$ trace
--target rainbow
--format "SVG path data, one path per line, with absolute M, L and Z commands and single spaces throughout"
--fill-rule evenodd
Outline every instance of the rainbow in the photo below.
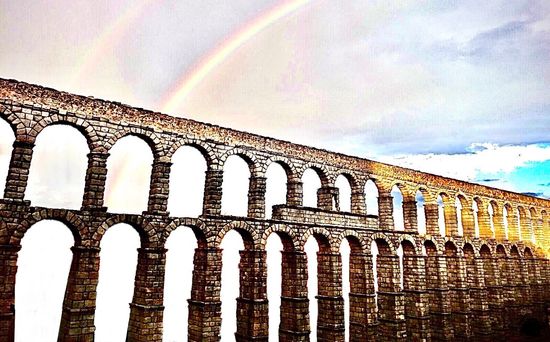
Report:
M 83 56 L 77 64 L 73 75 L 70 81 L 71 86 L 75 86 L 80 83 L 83 77 L 93 71 L 93 69 L 108 52 L 108 50 L 119 42 L 133 26 L 132 24 L 144 14 L 149 5 L 156 1 L 154 0 L 144 0 L 135 3 L 131 6 L 105 29 Z
M 282 3 L 276 6 L 251 22 L 244 26 L 198 63 L 190 74 L 186 74 L 177 82 L 175 87 L 164 98 L 160 105 L 161 111 L 166 113 L 173 112 L 177 109 L 179 105 L 198 84 L 214 69 L 218 66 L 237 49 L 266 28 L 284 17 L 296 11 L 310 2 L 312 0 L 290 0 Z

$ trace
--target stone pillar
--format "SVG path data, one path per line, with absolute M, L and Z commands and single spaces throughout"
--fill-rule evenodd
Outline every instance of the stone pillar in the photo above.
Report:
M 266 182 L 266 177 L 253 176 L 249 178 L 248 203 L 248 217 L 261 219 L 265 218 L 265 210 L 266 212 L 265 204 Z
M 320 209 L 332 211 L 333 210 L 340 211 L 339 204 L 339 188 L 330 186 L 323 186 L 317 190 L 317 207 Z
M 23 200 L 25 196 L 25 191 L 27 186 L 29 173 L 33 151 L 34 144 L 32 143 L 21 141 L 16 141 L 13 143 L 13 147 L 4 193 L 4 198 L 18 200 Z
M 188 301 L 189 305 L 188 328 L 188 341 L 198 342 L 201 341 L 219 341 L 220 337 L 221 319 L 221 303 L 220 298 L 221 282 L 222 260 L 222 250 L 219 248 L 197 248 L 195 250 L 191 297 Z
M 524 307 L 524 300 L 523 296 L 525 291 L 525 285 L 523 282 L 521 271 L 521 260 L 518 255 L 513 255 L 507 258 L 508 265 L 507 269 L 511 275 L 508 280 L 508 292 L 509 298 L 507 302 L 507 310 L 508 310 L 506 318 L 508 320 L 507 324 L 514 330 L 518 330 L 520 323 L 522 307 Z
M 406 253 L 403 256 L 403 291 L 405 294 L 405 315 L 407 331 L 407 339 L 411 341 L 427 341 L 431 340 L 430 329 L 429 300 L 429 296 L 426 290 L 425 257 L 421 255 L 417 255 Z
M 480 238 L 489 239 L 493 237 L 493 235 L 491 229 L 491 224 L 490 222 L 491 218 L 489 214 L 488 209 L 486 208 L 484 203 L 480 206 L 478 206 L 478 216 L 479 230 L 479 234 Z
M 18 251 L 22 248 L 18 245 L 0 245 L 0 340 L 10 342 L 14 340 L 15 312 L 15 281 L 17 269 L 17 263 Z
M 502 288 L 500 285 L 500 276 L 496 259 L 490 256 L 483 258 L 485 282 L 489 303 L 491 325 L 492 325 L 493 336 L 498 339 L 498 338 L 502 339 L 505 335 L 504 316 L 505 313 L 502 301 Z
M 240 253 L 240 261 L 239 265 L 240 275 L 240 293 L 237 299 L 237 330 L 235 334 L 235 340 L 240 342 L 257 341 L 268 341 L 269 333 L 268 324 L 269 318 L 267 292 L 267 277 L 266 254 L 266 250 L 242 250 Z
M 449 341 L 454 340 L 454 333 L 451 321 L 451 304 L 447 282 L 447 270 L 445 256 L 434 254 L 429 254 L 426 258 L 426 285 L 430 300 L 429 310 L 430 314 L 431 338 L 436 341 Z
M 440 234 L 438 219 L 439 217 L 439 207 L 437 203 L 425 203 L 424 205 L 426 224 L 426 234 L 433 236 L 439 236 Z
M 461 210 L 461 216 L 463 229 L 463 233 L 464 237 L 473 238 L 475 238 L 475 219 L 474 215 L 473 208 L 469 207 L 463 207 Z
M 99 272 L 99 253 L 100 249 L 96 247 L 75 246 L 71 248 L 73 256 L 63 303 L 62 314 L 59 332 L 58 341 L 93 341 L 95 329 L 94 322 L 96 303 L 96 290 L 98 282 Z
M 542 247 L 543 245 L 543 231 L 542 233 L 543 226 L 543 222 L 541 217 L 537 218 L 532 219 L 533 230 L 534 232 L 535 241 L 537 245 Z
M 286 196 L 287 200 L 287 205 L 292 206 L 302 206 L 303 204 L 303 184 L 301 181 L 297 180 L 298 181 L 288 181 L 287 184 L 287 194 Z
M 381 230 L 388 231 L 395 231 L 393 216 L 393 198 L 389 193 L 381 192 L 378 197 L 379 215 L 379 226 Z
M 506 236 L 504 222 L 504 217 L 502 213 L 503 212 L 495 212 L 493 215 L 493 222 L 495 238 L 496 239 L 501 242 L 506 240 Z
M 172 163 L 158 160 L 155 160 L 152 166 L 147 213 L 152 214 L 167 214 L 167 206 L 169 194 L 169 180 L 171 167 Z
M 302 251 L 282 251 L 282 277 L 281 300 L 280 314 L 279 341 L 283 342 L 302 341 L 309 341 L 310 328 L 309 321 L 309 305 L 307 281 L 308 281 L 307 264 L 307 254 Z
M 469 291 L 466 282 L 466 267 L 464 258 L 455 254 L 446 256 L 449 292 L 451 303 L 451 319 L 456 340 L 468 340 L 472 337 L 471 320 L 471 316 L 469 304 L 470 300 L 469 295 Z
M 405 341 L 407 338 L 406 331 L 404 294 L 400 289 L 400 280 L 399 257 L 392 255 L 384 255 L 378 254 L 377 259 L 378 295 L 378 315 L 380 324 L 378 328 L 378 336 L 380 341 Z
M 484 259 L 477 257 L 473 255 L 466 255 L 467 282 L 470 296 L 470 310 L 472 314 L 472 332 L 474 340 L 486 342 L 492 341 L 492 336 L 489 306 L 487 295 L 487 291 L 485 285 L 483 263 Z
M 526 215 L 521 215 L 520 213 L 520 240 L 527 241 L 531 241 L 532 233 L 532 226 L 530 217 Z
M 353 188 L 351 194 L 351 212 L 355 214 L 359 214 L 364 215 L 366 214 L 366 202 L 364 190 L 363 188 Z
M 457 210 L 455 201 L 453 201 L 454 197 L 450 198 L 446 197 L 443 208 L 444 212 L 445 228 L 445 236 L 458 236 Z
M 376 341 L 377 335 L 377 318 L 373 272 L 372 255 L 352 252 L 350 255 L 350 291 L 349 295 L 350 317 L 350 342 Z
M 107 175 L 107 160 L 109 156 L 108 153 L 92 152 L 88 154 L 88 166 L 86 172 L 84 192 L 82 206 L 82 211 L 91 208 L 103 208 L 105 187 Z
M 203 202 L 203 215 L 208 216 L 216 216 L 221 214 L 222 189 L 223 175 L 223 170 L 207 170 L 205 178 L 205 186 Z
M 415 198 L 407 199 L 404 198 L 402 205 L 403 207 L 404 225 L 404 229 L 406 232 L 417 233 L 418 231 L 418 223 L 417 204 Z
M 544 292 L 547 291 L 544 287 L 543 275 L 540 266 L 541 266 L 540 259 L 532 257 L 527 259 L 530 278 L 530 283 L 531 293 L 533 305 L 533 315 L 544 322 L 545 316 L 545 302 L 544 298 L 545 296 Z
M 512 268 L 510 266 L 511 264 L 505 254 L 497 252 L 497 261 L 500 277 L 500 285 L 502 288 L 502 304 L 504 308 L 504 326 L 510 330 L 510 322 L 512 321 L 511 317 L 513 317 L 517 311 L 517 307 L 515 307 L 514 298 L 514 292 L 513 279 L 515 275 Z
M 331 253 L 317 252 L 318 268 L 318 295 L 316 296 L 318 303 L 317 341 L 338 341 L 345 342 L 344 304 L 344 300 L 342 296 L 342 266 L 340 253 Z
M 163 302 L 166 249 L 162 248 L 138 248 L 138 261 L 135 280 L 133 300 L 130 304 L 130 316 L 127 337 L 127 342 L 150 341 L 161 341 L 163 328 Z
M 508 240 L 511 242 L 515 242 L 519 241 L 519 234 L 518 217 L 517 213 L 515 210 L 512 212 L 508 212 L 507 214 L 508 228 Z

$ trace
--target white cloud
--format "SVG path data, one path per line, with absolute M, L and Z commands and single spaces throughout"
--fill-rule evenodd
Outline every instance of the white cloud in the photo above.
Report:
M 509 174 L 518 168 L 526 165 L 531 162 L 539 162 L 550 160 L 550 146 L 538 144 L 501 146 L 496 144 L 486 143 L 475 143 L 470 145 L 468 153 L 450 154 L 414 154 L 379 157 L 381 161 L 405 167 L 463 180 L 468 181 L 475 181 L 480 173 L 487 174 L 496 174 L 500 173 Z

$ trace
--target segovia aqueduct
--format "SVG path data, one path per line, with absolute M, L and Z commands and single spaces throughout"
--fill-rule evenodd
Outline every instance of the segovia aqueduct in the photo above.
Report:
M 58 341 L 93 341 L 96 290 L 98 282 L 100 241 L 110 226 L 125 222 L 139 232 L 141 243 L 127 335 L 127 341 L 161 341 L 163 332 L 163 289 L 166 254 L 165 241 L 173 230 L 180 226 L 191 227 L 197 239 L 189 304 L 188 337 L 190 341 L 219 341 L 221 322 L 221 240 L 228 231 L 235 230 L 243 237 L 245 248 L 240 253 L 240 290 L 237 302 L 237 341 L 268 341 L 268 305 L 266 289 L 266 239 L 276 233 L 283 242 L 279 341 L 310 341 L 307 259 L 303 244 L 312 235 L 318 243 L 318 312 L 317 335 L 319 341 L 345 341 L 344 301 L 349 301 L 350 339 L 354 341 L 491 341 L 509 340 L 529 319 L 548 325 L 550 286 L 550 201 L 300 145 L 59 91 L 11 80 L 0 80 L 0 115 L 13 129 L 15 136 L 4 194 L 0 202 L 0 341 L 13 341 L 16 316 L 15 283 L 20 242 L 28 228 L 42 220 L 57 220 L 68 226 L 75 238 L 72 262 L 66 288 Z M 90 150 L 81 210 L 32 206 L 25 195 L 35 139 L 49 125 L 69 125 L 79 130 L 86 139 Z M 112 213 L 103 206 L 109 149 L 120 139 L 132 134 L 147 142 L 154 154 L 147 210 L 140 215 Z M 202 215 L 197 218 L 171 216 L 167 210 L 171 158 L 178 148 L 189 144 L 202 152 L 207 164 Z M 250 171 L 247 218 L 221 215 L 222 182 L 225 162 L 230 155 L 238 155 L 248 163 Z M 272 219 L 265 219 L 266 168 L 272 163 L 279 163 L 287 173 L 286 203 L 274 206 Z M 303 207 L 302 175 L 307 168 L 316 171 L 323 183 L 317 192 L 317 208 Z M 342 264 L 339 246 L 345 238 L 350 244 L 350 298 L 342 296 Z M 334 179 L 344 174 L 351 186 L 351 212 L 340 212 L 338 191 Z M 391 192 L 396 185 L 403 194 L 404 230 L 395 230 Z M 364 189 L 367 181 L 373 181 L 378 189 L 379 215 L 367 215 Z M 416 197 L 418 190 L 423 194 L 426 233 L 419 234 Z M 378 288 L 375 292 L 371 247 L 374 241 L 379 251 L 375 260 Z M 444 215 L 445 235 L 440 234 L 439 215 Z M 400 245 L 403 251 L 402 268 L 396 252 Z M 443 211 L 437 201 L 438 195 L 443 199 Z M 461 204 L 460 211 L 455 204 L 457 198 Z

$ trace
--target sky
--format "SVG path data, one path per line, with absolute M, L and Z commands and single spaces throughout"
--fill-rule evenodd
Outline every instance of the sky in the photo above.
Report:
M 164 1 L 142 0 L 78 1 L 0 0 L 0 76 L 109 100 L 339 152 L 514 191 L 550 198 L 550 50 L 550 4 L 546 1 L 391 1 L 331 1 L 317 0 L 271 1 Z M 45 307 L 59 305 L 70 261 L 71 236 L 61 226 L 49 222 L 27 233 L 19 259 L 18 290 L 18 340 L 33 340 L 24 333 L 50 334 L 53 342 L 58 324 Z M 48 127 L 37 139 L 26 197 L 35 204 L 79 209 L 87 149 L 85 141 L 69 127 Z M 136 234 L 127 226 L 119 225 L 102 240 L 102 265 L 98 298 L 97 341 L 113 341 L 115 327 L 123 341 L 135 262 Z M 143 142 L 130 137 L 114 147 L 107 167 L 118 172 L 118 180 L 107 179 L 106 204 L 112 212 L 141 212 L 146 204 L 151 156 Z M 184 341 L 181 327 L 191 267 L 193 240 L 187 229 L 174 234 L 167 263 L 167 303 L 181 303 L 166 307 L 166 341 Z M 204 161 L 192 148 L 175 157 L 173 172 L 186 176 L 171 180 L 170 213 L 197 217 L 201 209 Z M 234 214 L 246 214 L 247 169 L 242 160 L 228 161 L 226 175 L 234 186 L 224 189 L 223 209 Z M 235 284 L 240 237 L 228 236 L 224 241 L 224 283 Z M 269 169 L 267 206 L 284 201 L 284 171 Z M 0 124 L 0 177 L 5 179 L 13 138 L 8 126 Z M 314 206 L 318 178 L 304 179 L 305 203 Z M 233 301 L 223 300 L 225 338 L 231 338 Z M 270 270 L 281 262 L 271 253 L 281 248 L 277 239 L 268 247 Z M 270 276 L 270 302 L 276 303 L 279 278 Z M 56 234 L 58 248 L 40 249 L 41 241 Z M 47 279 L 58 291 L 35 293 L 33 283 L 44 287 Z M 235 287 L 222 286 L 222 298 L 236 298 Z M 312 261 L 316 246 L 314 242 L 306 248 Z M 43 322 L 43 327 L 24 329 L 33 322 Z M 310 261 L 310 275 L 315 274 L 315 263 Z M 123 303 L 115 311 L 108 303 Z M 315 295 L 315 284 L 310 283 L 310 295 Z M 42 319 L 36 317 L 37 308 L 42 308 Z M 64 161 L 52 160 L 52 156 L 64 156 Z M 58 265 L 49 271 L 44 265 Z M 276 320 L 276 310 L 269 315 Z
M 392 163 L 520 192 L 527 192 L 550 197 L 547 178 L 550 143 L 550 94 L 547 90 L 550 77 L 550 4 L 546 1 L 431 1 L 417 2 L 351 1 L 341 2 L 317 0 L 272 1 L 94 1 L 0 1 L 0 75 L 89 96 L 113 100 L 154 110 L 344 153 Z

